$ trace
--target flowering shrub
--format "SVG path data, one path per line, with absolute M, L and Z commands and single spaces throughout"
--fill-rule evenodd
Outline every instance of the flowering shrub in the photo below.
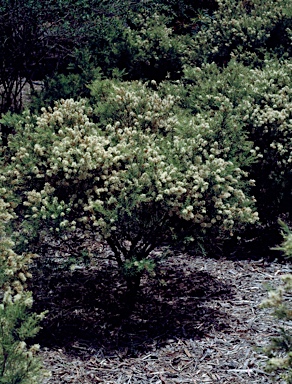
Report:
M 124 62 L 124 68 L 127 72 L 130 79 L 153 80 L 160 81 L 167 77 L 174 78 L 180 78 L 182 67 L 182 58 L 186 49 L 187 37 L 179 37 L 174 34 L 172 28 L 166 27 L 166 21 L 164 17 L 156 13 L 151 15 L 145 12 L 136 15 L 131 22 L 132 25 L 127 27 L 125 31 L 125 48 L 127 52 L 127 61 Z
M 245 168 L 256 182 L 254 191 L 257 202 L 257 206 L 262 223 L 277 222 L 277 217 L 284 213 L 291 213 L 292 201 L 291 155 L 292 151 L 291 100 L 292 93 L 291 82 L 292 71 L 291 60 L 268 60 L 264 61 L 261 68 L 251 68 L 232 60 L 225 69 L 220 69 L 215 63 L 205 64 L 200 67 L 185 67 L 184 78 L 179 82 L 170 86 L 167 82 L 163 86 L 162 91 L 174 94 L 181 95 L 181 103 L 184 108 L 188 108 L 194 115 L 194 119 L 216 123 L 224 116 L 225 122 L 232 121 L 232 125 L 225 124 L 221 132 L 220 142 L 222 146 L 230 149 L 226 153 L 227 158 L 237 159 L 241 165 L 244 148 L 253 152 L 255 160 Z M 246 144 L 247 140 L 253 143 L 249 150 Z
M 259 202 L 258 207 L 260 213 L 264 218 L 269 220 L 277 218 L 281 213 L 291 213 L 292 201 L 292 180 L 291 176 L 292 148 L 292 114 L 291 110 L 292 104 L 292 89 L 291 85 L 292 67 L 291 59 L 283 62 L 273 61 L 267 61 L 263 70 L 257 69 L 251 70 L 249 74 L 249 94 L 239 106 L 240 113 L 246 125 L 246 129 L 262 156 L 259 162 L 259 167 L 252 170 L 253 177 L 257 180 L 257 187 L 256 196 Z
M 226 151 L 213 135 L 213 127 L 205 122 L 195 123 L 191 117 L 179 110 L 174 96 L 168 95 L 163 98 L 139 82 L 121 83 L 97 80 L 91 87 L 93 107 L 87 106 L 86 101 L 60 100 L 53 109 L 43 109 L 39 117 L 25 113 L 16 125 L 17 132 L 9 141 L 9 160 L 5 169 L 4 182 L 12 186 L 13 194 L 9 199 L 17 199 L 16 213 L 24 219 L 21 230 L 26 236 L 39 226 L 46 225 L 51 231 L 74 230 L 79 227 L 95 230 L 109 243 L 120 267 L 130 273 L 152 268 L 147 259 L 150 252 L 162 241 L 168 241 L 185 229 L 182 235 L 188 234 L 194 242 L 199 234 L 205 236 L 208 231 L 227 233 L 257 220 L 257 214 L 253 209 L 253 199 L 248 195 L 249 185 L 254 181 L 248 180 L 248 175 L 238 164 L 225 156 Z
M 288 322 L 292 320 L 292 312 L 291 301 L 292 283 L 292 274 L 282 276 L 282 280 L 283 284 L 278 288 L 269 292 L 268 297 L 262 304 L 262 307 L 269 307 L 274 308 L 274 315 L 280 319 L 284 320 L 284 326 L 280 331 L 280 336 L 272 340 L 272 342 L 266 350 L 266 352 L 270 358 L 268 362 L 267 369 L 271 371 L 279 370 L 283 373 L 282 376 L 286 381 L 288 383 L 292 383 L 292 338 L 291 329 L 287 328 Z M 276 249 L 283 251 L 287 257 L 291 258 L 292 254 L 292 234 L 289 228 L 283 223 L 281 223 L 283 230 L 282 234 L 284 239 L 282 246 Z
M 1 383 L 6 384 L 16 383 L 25 384 L 39 383 L 41 371 L 41 365 L 36 355 L 39 348 L 37 344 L 30 346 L 26 345 L 26 340 L 35 336 L 39 329 L 38 324 L 43 315 L 38 315 L 29 313 L 32 303 L 32 298 L 31 293 L 26 290 L 26 282 L 31 276 L 28 267 L 32 259 L 32 255 L 28 254 L 18 255 L 13 251 L 13 243 L 6 233 L 6 226 L 13 216 L 8 212 L 8 205 L 0 198 L 0 297 L 1 301 L 0 308 L 0 379 Z
M 291 54 L 291 19 L 292 13 L 290 0 L 258 0 L 248 1 L 226 0 L 217 0 L 218 8 L 211 17 L 208 14 L 203 17 L 201 30 L 195 35 L 194 42 L 189 52 L 192 59 L 196 64 L 207 62 L 216 62 L 217 64 L 224 65 L 228 63 L 231 57 L 235 57 L 246 65 L 261 65 L 262 61 L 265 57 L 266 53 L 271 52 L 281 55 Z

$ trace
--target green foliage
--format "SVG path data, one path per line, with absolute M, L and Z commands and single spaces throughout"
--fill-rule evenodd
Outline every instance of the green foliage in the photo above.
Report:
M 291 213 L 292 201 L 291 155 L 292 151 L 291 101 L 291 59 L 281 61 L 274 59 L 263 61 L 261 68 L 255 68 L 247 67 L 233 60 L 223 69 L 218 67 L 215 63 L 205 64 L 200 67 L 192 67 L 186 66 L 182 80 L 174 84 L 165 83 L 161 88 L 162 93 L 169 93 L 181 96 L 181 106 L 187 109 L 193 114 L 196 121 L 204 121 L 222 128 L 216 130 L 217 142 L 226 149 L 225 159 L 237 158 L 238 164 L 242 164 L 242 156 L 249 151 L 253 153 L 255 161 L 245 165 L 246 169 L 254 180 L 256 185 L 254 192 L 260 217 L 263 223 L 276 223 L 279 216 L 284 213 Z M 253 145 L 248 146 L 247 142 Z
M 43 87 L 42 91 L 36 91 L 32 93 L 32 100 L 30 104 L 30 110 L 33 111 L 34 110 L 39 111 L 44 105 L 49 106 L 54 106 L 54 101 L 63 98 L 80 98 L 84 97 L 89 96 L 89 90 L 86 84 L 91 81 L 94 76 L 94 73 L 96 77 L 99 70 L 90 70 L 89 72 L 73 73 L 66 75 L 58 73 L 51 77 L 46 77 L 43 83 Z M 3 124 L 4 122 L 2 118 Z
M 0 310 L 0 384 L 11 384 L 15 383 L 26 384 L 38 383 L 42 372 L 42 366 L 36 354 L 40 345 L 28 345 L 27 341 L 31 340 L 37 333 L 39 329 L 39 323 L 43 315 L 37 315 L 30 312 L 32 304 L 32 298 L 31 293 L 26 291 L 26 280 L 32 276 L 28 270 L 29 265 L 32 260 L 33 255 L 29 254 L 17 255 L 12 248 L 14 244 L 6 234 L 6 227 L 13 216 L 8 211 L 9 206 L 0 198 L 0 295 L 1 299 Z
M 19 231 L 25 235 L 31 234 L 34 228 L 39 232 L 39 226 L 57 233 L 63 230 L 74 230 L 78 227 L 95 229 L 110 245 L 121 269 L 125 262 L 134 261 L 146 266 L 144 261 L 161 241 L 169 241 L 175 238 L 192 237 L 195 243 L 197 236 L 208 236 L 208 232 L 227 234 L 257 220 L 257 215 L 253 210 L 253 199 L 249 197 L 249 185 L 253 183 L 246 172 L 239 166 L 237 157 L 232 162 L 232 156 L 226 158 L 226 149 L 221 146 L 216 135 L 221 128 L 202 121 L 198 123 L 189 115 L 178 107 L 176 97 L 169 95 L 161 98 L 158 93 L 140 82 L 125 82 L 96 80 L 91 87 L 92 95 L 92 107 L 87 106 L 86 101 L 61 100 L 53 108 L 43 109 L 39 116 L 24 114 L 15 126 L 16 134 L 9 138 L 9 155 L 3 175 L 3 184 L 11 186 L 11 200 L 18 198 L 16 212 L 23 220 Z M 253 157 L 244 152 L 241 166 Z
M 28 314 L 28 304 L 32 299 L 28 295 L 18 301 L 14 299 L 14 301 L 2 303 L 0 306 L 0 383 L 7 384 L 17 383 L 26 384 L 39 383 L 42 369 L 41 361 L 35 356 L 39 349 L 39 345 L 35 344 L 29 347 L 24 340 L 30 339 L 36 335 L 39 329 L 38 324 L 40 319 L 39 316 Z M 4 300 L 6 301 L 6 296 Z
M 249 137 L 253 142 L 258 154 L 259 162 L 250 170 L 251 174 L 256 181 L 255 195 L 258 202 L 258 209 L 263 221 L 268 222 L 276 221 L 278 216 L 282 213 L 291 213 L 292 201 L 291 155 L 292 151 L 291 98 L 292 93 L 291 82 L 291 60 L 280 62 L 276 60 L 269 60 L 264 63 L 263 69 L 253 69 L 249 70 L 246 77 L 241 76 L 241 87 L 246 96 L 240 92 L 238 96 L 243 96 L 238 105 L 237 112 L 244 122 L 245 129 Z
M 151 80 L 161 81 L 167 77 L 172 78 L 176 78 L 180 77 L 182 66 L 182 58 L 187 45 L 182 39 L 174 35 L 173 30 L 167 26 L 167 20 L 157 13 L 150 15 L 144 12 L 135 16 L 131 21 L 131 25 L 125 31 L 125 40 L 126 60 L 123 64 L 125 69 L 128 74 L 128 78 L 132 79 Z
M 86 45 L 77 49 L 72 58 L 71 70 L 84 74 L 88 73 L 96 68 L 101 68 L 103 74 L 108 77 L 112 76 L 113 71 L 117 68 L 123 69 L 127 63 L 128 57 L 125 52 L 126 39 L 125 35 L 125 31 L 128 26 L 127 21 L 131 14 L 129 9 L 127 16 L 117 14 L 104 15 L 97 19 L 94 26 L 88 31 Z M 91 76 L 88 83 L 94 81 L 94 76 Z
M 267 52 L 282 56 L 291 54 L 291 26 L 292 12 L 288 0 L 258 0 L 251 2 L 230 0 L 214 2 L 191 1 L 135 2 L 125 0 L 118 2 L 102 2 L 95 0 L 74 1 L 70 0 L 59 2 L 48 0 L 44 2 L 26 1 L 21 0 L 11 4 L 7 1 L 3 2 L 0 9 L 1 27 L 1 53 L 3 57 L 0 78 L 3 85 L 2 100 L 2 112 L 11 109 L 18 111 L 22 108 L 22 95 L 23 87 L 27 82 L 33 90 L 33 80 L 49 78 L 45 82 L 45 91 L 35 105 L 44 105 L 58 99 L 76 96 L 89 96 L 85 85 L 91 82 L 95 76 L 95 69 L 99 67 L 105 76 L 112 77 L 116 68 L 124 73 L 124 79 L 162 80 L 167 77 L 180 79 L 183 63 L 201 63 L 214 61 L 220 65 L 226 63 L 234 56 L 247 65 L 253 64 L 260 65 Z
M 267 369 L 270 371 L 278 371 L 282 372 L 281 376 L 285 379 L 287 383 L 292 383 L 292 337 L 291 330 L 288 326 L 288 324 L 292 319 L 291 295 L 292 291 L 292 275 L 290 274 L 282 276 L 282 285 L 275 290 L 270 291 L 266 300 L 262 303 L 262 307 L 269 307 L 274 309 L 273 315 L 284 321 L 284 326 L 280 329 L 279 336 L 273 339 L 270 345 L 265 350 L 270 358 L 267 365 Z M 292 258 L 292 233 L 286 224 L 282 222 L 280 222 L 283 229 L 282 233 L 284 240 L 281 246 L 276 248 L 277 249 L 283 251 L 288 258 Z
M 292 234 L 288 225 L 283 222 L 284 221 L 279 220 L 279 224 L 281 225 L 282 229 L 281 233 L 284 240 L 281 246 L 274 248 L 274 250 L 278 250 L 284 252 L 285 256 L 289 258 L 292 258 Z
M 172 78 L 179 78 L 182 70 L 182 59 L 189 40 L 187 37 L 179 37 L 173 33 L 172 28 L 167 27 L 167 18 L 157 14 L 150 14 L 144 10 L 142 13 L 129 12 L 126 18 L 114 15 L 108 16 L 104 15 L 99 18 L 92 27 L 88 29 L 84 45 L 76 47 L 70 56 L 71 62 L 67 69 L 66 73 L 57 73 L 52 77 L 47 78 L 44 83 L 44 91 L 35 99 L 34 106 L 52 105 L 53 101 L 63 98 L 76 97 L 89 97 L 87 85 L 97 78 L 97 72 L 100 71 L 100 75 L 113 78 L 119 73 L 122 78 L 130 80 L 136 79 L 161 81 L 167 77 Z
M 276 54 L 280 56 L 284 56 L 291 55 L 291 37 L 292 9 L 290 0 L 255 0 L 249 1 L 227 0 L 217 0 L 218 8 L 214 12 L 211 18 L 208 14 L 201 19 L 201 29 L 194 37 L 194 42 L 190 54 L 191 60 L 198 65 L 205 62 L 215 62 L 221 66 L 227 64 L 231 58 L 235 58 L 246 65 L 258 66 L 260 67 L 267 53 Z

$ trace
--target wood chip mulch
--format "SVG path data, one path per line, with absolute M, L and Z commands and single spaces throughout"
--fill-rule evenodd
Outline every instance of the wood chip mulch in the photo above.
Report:
M 274 261 L 269 263 L 262 260 L 231 260 L 227 258 L 214 259 L 177 253 L 159 263 L 156 278 L 144 277 L 134 308 L 130 309 L 124 297 L 125 287 L 113 263 L 109 262 L 107 256 L 85 268 L 78 268 L 74 271 L 53 274 L 37 287 L 36 309 L 49 309 L 43 328 L 38 340 L 42 347 L 42 357 L 46 368 L 51 371 L 51 377 L 44 379 L 43 384 L 80 383 L 136 384 L 207 383 L 233 384 L 285 383 L 265 370 L 266 357 L 261 348 L 268 344 L 271 337 L 276 336 L 280 322 L 271 315 L 271 310 L 258 307 L 267 294 L 267 287 L 279 285 L 281 275 L 291 272 L 290 265 Z

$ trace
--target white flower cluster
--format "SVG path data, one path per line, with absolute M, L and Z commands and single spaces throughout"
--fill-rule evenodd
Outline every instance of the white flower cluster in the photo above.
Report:
M 136 31 L 128 27 L 127 31 L 130 42 L 132 47 L 137 49 L 145 54 L 149 59 L 149 52 L 157 61 L 159 58 L 160 53 L 161 55 L 161 50 L 166 51 L 170 49 L 173 45 L 172 33 L 173 33 L 172 29 L 167 27 L 162 19 L 161 15 L 155 13 L 150 17 L 146 14 L 137 14 L 133 21 L 136 25 Z
M 5 228 L 6 226 L 13 217 L 8 211 L 10 205 L 0 198 L 0 280 L 2 284 L 1 288 L 5 293 L 3 299 L 4 303 L 8 301 L 11 302 L 27 296 L 26 290 L 26 280 L 32 276 L 28 269 L 34 255 L 27 253 L 18 256 L 13 250 L 14 242 L 7 236 Z M 29 306 L 30 298 L 29 301 L 24 303 Z
M 263 162 L 267 164 L 273 162 L 271 174 L 268 176 L 272 179 L 287 175 L 287 171 L 291 170 L 292 154 L 292 89 L 291 85 L 292 69 L 292 63 L 289 59 L 280 63 L 272 61 L 267 61 L 264 70 L 255 69 L 250 71 L 250 93 L 244 105 L 240 106 L 246 123 L 253 127 L 253 133 L 254 141 L 259 143 L 262 147 Z
M 182 117 L 174 113 L 177 99 L 170 95 L 162 98 L 155 92 L 151 91 L 142 83 L 114 85 L 112 92 L 104 103 L 115 103 L 119 120 L 114 122 L 110 118 L 108 124 L 101 127 L 90 122 L 88 115 L 91 111 L 87 109 L 84 101 L 62 100 L 51 110 L 43 109 L 42 113 L 36 120 L 33 116 L 25 123 L 25 127 L 12 139 L 14 151 L 12 165 L 7 171 L 6 178 L 14 176 L 15 192 L 23 191 L 23 205 L 26 209 L 26 219 L 54 221 L 58 223 L 59 227 L 75 229 L 80 224 L 97 228 L 106 237 L 117 230 L 117 226 L 123 226 L 121 219 L 121 212 L 130 212 L 127 217 L 131 217 L 138 208 L 145 205 L 161 210 L 161 216 L 177 217 L 184 220 L 189 220 L 203 229 L 215 226 L 228 231 L 245 223 L 254 223 L 257 219 L 257 213 L 252 210 L 253 200 L 245 194 L 247 174 L 231 161 L 225 158 L 226 148 L 221 148 L 217 140 L 209 141 L 213 133 L 211 126 L 203 122 L 199 123 L 187 115 Z M 33 165 L 28 169 L 22 157 L 27 152 Z M 19 170 L 19 176 L 16 180 L 12 169 Z

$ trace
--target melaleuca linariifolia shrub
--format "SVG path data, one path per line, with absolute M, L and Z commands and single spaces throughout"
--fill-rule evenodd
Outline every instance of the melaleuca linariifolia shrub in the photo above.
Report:
M 233 56 L 246 65 L 260 66 L 267 53 L 276 54 L 280 56 L 291 55 L 291 41 L 292 9 L 290 0 L 255 0 L 249 1 L 227 0 L 217 0 L 218 8 L 211 16 L 207 14 L 202 14 L 201 26 L 199 31 L 194 37 L 194 41 L 188 52 L 191 60 L 198 65 L 207 62 L 215 62 L 220 65 L 226 65 Z
M 239 105 L 239 109 L 246 127 L 249 136 L 259 150 L 262 156 L 257 166 L 252 170 L 252 174 L 258 183 L 255 192 L 258 203 L 258 210 L 265 221 L 274 221 L 282 214 L 292 214 L 292 179 L 291 175 L 292 149 L 292 89 L 291 85 L 292 67 L 291 59 L 282 62 L 274 61 L 266 61 L 263 70 L 257 69 L 251 70 L 249 76 L 249 93 L 243 102 Z
M 43 109 L 39 117 L 26 113 L 15 126 L 16 134 L 9 138 L 9 158 L 4 174 L 5 182 L 11 185 L 14 195 L 18 197 L 16 212 L 24 219 L 20 231 L 27 236 L 36 228 L 44 226 L 55 233 L 80 227 L 95 231 L 110 245 L 119 267 L 130 276 L 129 284 L 144 271 L 154 268 L 149 255 L 158 244 L 186 235 L 195 243 L 199 237 L 207 237 L 213 232 L 230 235 L 233 231 L 257 220 L 253 199 L 249 194 L 250 184 L 254 183 L 237 163 L 225 158 L 226 149 L 221 147 L 216 138 L 212 139 L 212 126 L 204 122 L 196 125 L 191 116 L 179 110 L 176 98 L 170 95 L 162 98 L 156 92 L 139 82 L 121 83 L 97 80 L 91 87 L 93 107 L 88 107 L 85 100 L 75 101 L 71 99 L 58 101 L 54 108 Z
M 18 255 L 13 251 L 14 243 L 8 236 L 6 232 L 6 227 L 13 216 L 9 211 L 9 205 L 0 198 L 0 383 L 7 384 L 15 383 L 26 384 L 39 383 L 42 375 L 44 373 L 40 360 L 37 355 L 39 348 L 39 344 L 31 344 L 32 338 L 38 333 L 39 327 L 39 323 L 43 316 L 31 312 L 32 303 L 33 303 L 31 292 L 27 291 L 26 280 L 32 277 L 29 271 L 29 265 L 32 261 L 33 255 L 27 254 Z M 1 189 L 2 194 L 6 192 Z
M 278 217 L 282 214 L 291 213 L 292 201 L 291 155 L 292 147 L 291 102 L 291 84 L 292 68 L 291 60 L 268 60 L 264 61 L 261 68 L 251 68 L 232 60 L 226 68 L 221 69 L 214 63 L 204 65 L 200 67 L 186 67 L 182 80 L 176 84 L 166 83 L 161 87 L 162 91 L 182 96 L 181 105 L 195 115 L 194 119 L 217 122 L 224 117 L 225 125 L 217 134 L 222 136 L 218 142 L 227 149 L 226 156 L 237 159 L 241 163 L 242 154 L 247 141 L 254 143 L 250 149 L 253 153 L 256 161 L 250 163 L 246 169 L 252 178 L 256 180 L 256 186 L 253 192 L 256 196 L 258 212 L 263 223 L 276 223 Z M 233 125 L 225 123 L 233 120 Z
M 279 331 L 279 336 L 272 339 L 271 344 L 264 349 L 269 358 L 267 365 L 267 371 L 273 371 L 280 372 L 280 376 L 288 383 L 292 383 L 292 336 L 290 324 L 292 319 L 291 292 L 292 293 L 292 274 L 288 274 L 281 277 L 282 283 L 276 290 L 271 290 L 268 295 L 268 298 L 262 303 L 262 307 L 274 308 L 273 314 L 281 321 L 282 325 Z M 281 221 L 282 233 L 284 240 L 281 246 L 275 249 L 282 251 L 287 258 L 292 258 L 292 233 L 288 226 Z
M 125 30 L 125 48 L 126 61 L 119 65 L 119 69 L 124 69 L 127 73 L 127 79 L 152 80 L 160 81 L 166 78 L 180 78 L 182 69 L 182 61 L 188 42 L 187 36 L 180 36 L 175 35 L 172 28 L 167 27 L 167 19 L 158 13 L 150 14 L 147 12 L 143 12 L 135 15 L 131 21 L 131 24 Z

